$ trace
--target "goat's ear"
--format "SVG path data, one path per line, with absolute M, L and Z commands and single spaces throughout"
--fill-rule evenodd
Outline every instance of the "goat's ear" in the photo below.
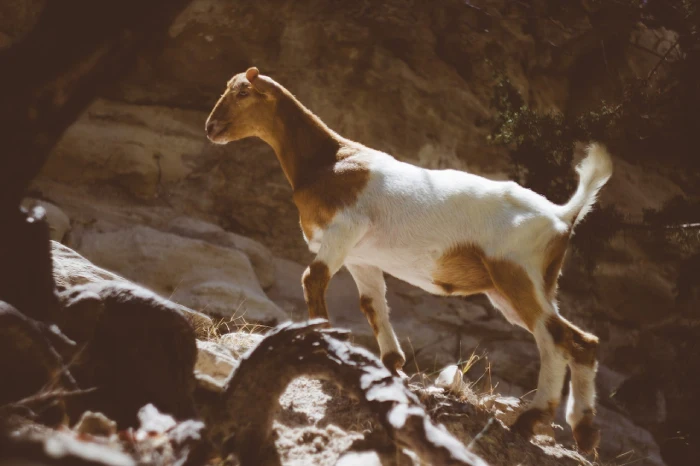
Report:
M 252 83 L 259 75 L 259 70 L 255 67 L 250 67 L 246 72 L 246 79 L 250 82 Z
M 271 78 L 259 74 L 259 70 L 254 67 L 248 69 L 246 73 L 246 77 L 253 87 L 259 92 L 265 94 L 271 94 L 277 90 L 277 85 Z

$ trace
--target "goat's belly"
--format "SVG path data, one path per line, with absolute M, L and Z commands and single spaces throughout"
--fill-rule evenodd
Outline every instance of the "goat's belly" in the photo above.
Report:
M 405 273 L 405 271 L 397 270 L 384 269 L 385 272 L 392 276 L 412 285 L 422 289 L 432 294 L 445 295 L 444 289 L 436 285 L 433 281 L 432 277 L 418 273 Z
M 433 283 L 433 272 L 436 264 L 434 255 L 428 251 L 416 254 L 416 251 L 405 251 L 392 249 L 388 251 L 367 250 L 363 251 L 353 251 L 347 261 L 348 263 L 372 265 L 379 268 L 390 275 L 433 294 L 445 294 L 443 289 Z

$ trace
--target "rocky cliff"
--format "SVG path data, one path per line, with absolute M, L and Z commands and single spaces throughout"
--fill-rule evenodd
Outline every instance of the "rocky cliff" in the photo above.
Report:
M 631 33 L 620 38 L 596 15 L 601 5 L 584 1 L 569 9 L 553 9 L 544 2 L 458 1 L 421 2 L 243 1 L 193 0 L 152 47 L 139 51 L 135 68 L 122 80 L 99 96 L 60 138 L 26 202 L 46 205 L 54 237 L 99 265 L 186 306 L 231 321 L 231 325 L 277 323 L 306 317 L 299 280 L 309 255 L 302 240 L 290 190 L 271 150 L 260 141 L 247 140 L 223 147 L 208 144 L 203 129 L 206 116 L 230 76 L 253 64 L 285 85 L 330 126 L 344 135 L 423 167 L 465 169 L 496 179 L 506 179 L 510 164 L 505 148 L 488 144 L 494 84 L 498 75 L 506 74 L 531 107 L 568 113 L 585 109 L 589 100 L 613 97 L 620 76 L 646 75 L 674 43 L 673 32 L 632 24 Z M 591 273 L 585 271 L 580 257 L 570 256 L 561 283 L 561 310 L 568 318 L 602 338 L 598 415 L 603 428 L 602 461 L 687 464 L 671 436 L 685 436 L 691 427 L 687 408 L 699 378 L 686 376 L 697 361 L 697 316 L 681 310 L 697 308 L 697 294 L 679 305 L 675 293 L 680 253 L 661 254 L 643 234 L 618 234 Z M 484 299 L 436 298 L 391 278 L 388 283 L 392 320 L 408 356 L 410 370 L 432 373 L 449 364 L 463 364 L 473 353 L 484 356 L 466 375 L 476 380 L 487 374 L 497 393 L 524 397 L 537 384 L 537 348 L 528 333 L 510 326 Z M 629 154 L 614 154 L 616 173 L 601 197 L 602 205 L 615 205 L 631 219 L 677 195 L 691 195 L 694 188 L 671 166 L 630 161 Z M 352 329 L 354 340 L 374 349 L 372 332 L 359 311 L 355 285 L 346 273 L 340 273 L 330 285 L 329 308 L 334 325 Z M 571 444 L 567 428 L 555 433 L 558 441 Z M 601 37 L 618 46 L 614 52 L 601 48 Z M 29 28 L 33 17 L 22 11 Z

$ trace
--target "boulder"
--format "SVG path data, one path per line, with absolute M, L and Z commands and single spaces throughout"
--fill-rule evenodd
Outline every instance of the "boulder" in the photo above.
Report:
M 203 240 L 187 238 L 171 233 L 166 233 L 144 226 L 130 226 L 122 229 L 106 231 L 92 230 L 83 233 L 80 245 L 81 252 L 92 261 L 101 266 L 119 273 L 133 281 L 140 283 L 165 297 L 195 310 L 228 319 L 240 318 L 246 321 L 271 323 L 287 320 L 287 314 L 269 300 L 259 283 L 248 256 L 239 250 L 217 245 Z
M 457 365 L 450 365 L 441 370 L 435 381 L 435 385 L 440 388 L 442 388 L 456 395 L 459 395 L 464 385 L 462 372 Z
M 127 280 L 111 272 L 96 266 L 88 260 L 73 250 L 52 240 L 53 275 L 57 291 L 62 292 L 80 285 L 95 284 L 130 284 Z M 169 303 L 185 316 L 187 320 L 194 329 L 198 336 L 207 336 L 213 325 L 212 320 L 205 315 L 174 303 Z M 84 315 L 85 319 L 91 320 L 90 315 Z M 88 309 L 88 314 L 92 313 L 92 309 Z
M 238 365 L 238 361 L 251 349 L 255 347 L 264 337 L 260 334 L 247 333 L 243 330 L 225 334 L 218 339 L 205 341 L 197 340 L 198 353 L 195 368 L 195 375 L 199 386 L 206 390 L 220 393 L 224 391 L 232 373 Z
M 195 333 L 178 306 L 143 288 L 124 282 L 110 281 L 77 286 L 60 293 L 61 310 L 56 321 L 60 328 L 78 344 L 79 350 L 70 369 L 80 387 L 96 387 L 97 389 L 81 396 L 68 399 L 69 416 L 76 418 L 87 410 L 101 412 L 115 421 L 122 428 L 135 425 L 137 412 L 144 404 L 153 403 L 164 412 L 183 420 L 194 415 L 193 393 L 195 386 L 194 368 L 196 359 Z
M 80 285 L 110 281 L 126 282 L 125 279 L 111 272 L 96 266 L 88 260 L 70 248 L 56 241 L 52 241 L 51 246 L 51 250 L 53 262 L 53 273 L 57 291 L 61 292 L 73 287 Z
M 225 347 L 212 341 L 205 341 L 197 340 L 197 359 L 194 370 L 195 377 L 199 386 L 207 390 L 216 392 L 223 393 L 233 371 L 237 365 L 236 361 L 229 350 Z
M 273 285 L 275 278 L 275 269 L 272 252 L 260 243 L 249 238 L 225 230 L 217 225 L 193 218 L 181 216 L 171 221 L 168 226 L 169 231 L 185 237 L 200 239 L 210 243 L 238 250 L 247 255 L 255 272 L 261 286 L 265 289 Z

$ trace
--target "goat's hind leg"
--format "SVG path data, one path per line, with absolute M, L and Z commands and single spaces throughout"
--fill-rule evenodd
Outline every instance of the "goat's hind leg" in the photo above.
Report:
M 549 325 L 559 342 L 569 353 L 569 366 L 571 373 L 571 379 L 566 419 L 571 428 L 578 447 L 581 451 L 586 453 L 591 451 L 598 446 L 600 439 L 599 428 L 593 424 L 595 413 L 595 376 L 597 368 L 597 361 L 596 356 L 598 344 L 598 338 L 593 335 L 583 331 L 558 315 L 558 321 L 552 320 Z
M 578 448 L 586 454 L 596 448 L 600 441 L 600 429 L 594 425 L 595 409 L 595 381 L 596 365 L 584 365 L 573 362 L 570 363 L 571 379 L 569 398 L 567 406 L 567 423 L 571 426 Z
M 582 452 L 588 453 L 598 446 L 600 435 L 598 427 L 593 424 L 595 413 L 595 376 L 597 363 L 596 358 L 598 343 L 598 338 L 583 331 L 556 313 L 547 316 L 544 320 L 544 325 L 557 350 L 564 355 L 571 371 L 571 380 L 569 398 L 567 408 L 567 422 L 572 428 L 574 437 L 578 447 Z
M 494 285 L 494 290 L 487 293 L 492 302 L 497 306 L 510 321 L 516 323 L 529 330 L 534 335 L 540 355 L 540 367 L 537 391 L 527 410 L 520 415 L 511 429 L 528 438 L 534 434 L 534 429 L 537 424 L 551 422 L 561 399 L 561 391 L 564 384 L 567 362 L 565 353 L 556 345 L 553 337 L 547 328 L 547 318 L 557 313 L 555 306 L 546 300 L 543 293 L 539 293 L 531 274 L 527 273 L 525 269 L 514 263 L 506 261 L 496 261 L 486 264 Z
M 527 437 L 531 436 L 537 423 L 550 422 L 560 401 L 567 363 L 571 371 L 571 384 L 567 410 L 567 423 L 571 426 L 579 450 L 586 453 L 596 448 L 600 440 L 599 428 L 593 424 L 595 413 L 595 388 L 596 356 L 598 340 L 595 336 L 584 332 L 559 315 L 555 303 L 541 307 L 544 312 L 540 315 L 532 330 L 538 346 L 541 362 L 537 391 L 535 397 L 526 411 L 521 414 L 513 426 L 514 430 Z
M 405 357 L 389 319 L 389 310 L 386 300 L 386 285 L 382 270 L 373 266 L 348 264 L 346 266 L 356 282 L 360 296 L 360 306 L 370 325 L 378 342 L 382 361 L 387 368 L 396 374 L 405 365 Z
M 535 325 L 533 332 L 540 355 L 540 366 L 537 391 L 527 410 L 520 414 L 512 429 L 527 438 L 531 437 L 534 433 L 535 426 L 540 423 L 544 424 L 549 423 L 553 420 L 555 412 L 561 400 L 561 393 L 565 378 L 567 361 L 564 353 L 556 344 L 546 326 L 547 317 L 544 313 Z

